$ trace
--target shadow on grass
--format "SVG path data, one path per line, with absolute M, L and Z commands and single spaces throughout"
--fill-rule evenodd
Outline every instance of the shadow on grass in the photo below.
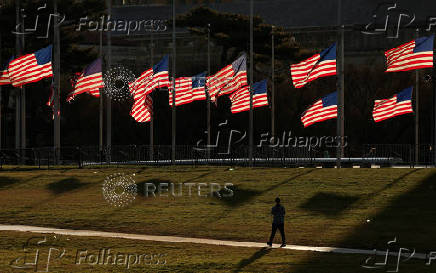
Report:
M 291 182 L 291 181 L 300 177 L 311 173 L 318 170 L 319 169 L 312 169 L 310 170 L 309 170 L 293 176 L 278 183 L 271 186 L 265 190 L 266 192 L 271 191 L 287 183 Z
M 391 183 L 387 184 L 381 189 L 375 192 L 371 193 L 369 197 L 372 198 L 378 195 L 384 191 L 389 189 L 408 176 L 409 176 L 418 171 L 420 170 L 418 169 L 414 169 L 410 171 L 405 173 L 392 181 Z
M 217 172 L 218 171 L 211 171 L 206 173 L 205 173 L 193 178 L 185 180 L 184 182 L 183 180 L 183 183 L 187 183 L 203 178 Z
M 14 184 L 20 181 L 20 180 L 13 178 L 4 176 L 0 176 L 0 189 L 2 189 L 9 186 Z
M 246 259 L 241 260 L 233 271 L 234 272 L 240 272 L 247 266 L 251 264 L 262 257 L 271 252 L 271 248 L 268 248 L 266 247 L 261 249 L 256 252 L 250 257 Z
M 433 172 L 418 182 L 414 188 L 407 192 L 394 198 L 385 208 L 374 215 L 370 216 L 371 222 L 367 224 L 362 218 L 362 224 L 356 227 L 342 240 L 337 242 L 335 247 L 348 247 L 366 249 L 377 249 L 385 252 L 387 247 L 387 242 L 397 238 L 396 250 L 390 249 L 397 252 L 399 247 L 414 249 L 419 253 L 428 253 L 435 250 L 436 235 L 434 232 L 434 226 L 436 226 L 436 215 L 434 209 L 434 200 L 436 200 L 436 172 Z M 405 262 L 401 264 L 400 272 L 427 272 L 423 262 L 413 270 L 407 270 L 407 266 L 413 266 L 410 262 Z M 388 265 L 380 269 L 385 272 L 393 267 L 395 268 L 396 258 L 388 259 Z M 315 254 L 309 259 L 301 263 L 308 265 L 319 261 L 319 254 Z M 417 170 L 414 170 L 396 179 L 396 183 Z M 309 271 L 303 266 L 300 270 L 294 272 L 300 273 Z M 356 272 L 358 272 L 360 266 L 356 264 Z M 382 257 L 378 257 L 379 261 L 385 259 Z M 367 257 L 362 256 L 363 260 Z
M 79 189 L 89 184 L 90 183 L 84 183 L 79 180 L 75 178 L 71 177 L 72 178 L 67 178 L 51 183 L 47 185 L 47 189 L 51 191 L 54 194 L 61 194 Z
M 219 195 L 215 194 L 214 196 L 228 206 L 235 207 L 240 206 L 250 201 L 259 195 L 266 193 L 275 189 L 285 184 L 290 182 L 295 179 L 315 171 L 315 170 L 310 170 L 293 176 L 278 183 L 273 185 L 262 191 L 246 189 L 242 189 L 235 185 L 227 187 L 233 191 L 233 197 L 223 197 L 219 198 Z M 222 188 L 219 192 L 220 196 L 222 196 L 229 193 L 229 192 Z
M 299 206 L 300 208 L 316 213 L 322 214 L 331 217 L 339 215 L 341 213 L 354 203 L 359 200 L 359 197 L 326 192 L 318 192 L 304 203 Z
M 222 189 L 218 192 L 220 194 L 214 194 L 214 197 L 221 201 L 223 203 L 228 206 L 235 207 L 240 206 L 247 202 L 251 200 L 255 197 L 261 194 L 262 192 L 254 190 L 244 189 L 242 189 L 237 186 L 233 185 L 234 186 L 228 186 L 227 188 L 233 191 L 233 196 L 229 197 L 225 197 L 226 194 L 230 194 L 228 190 Z

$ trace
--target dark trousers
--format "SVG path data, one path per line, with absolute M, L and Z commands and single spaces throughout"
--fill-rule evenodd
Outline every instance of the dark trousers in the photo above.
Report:
M 269 243 L 272 243 L 276 233 L 277 229 L 279 229 L 282 239 L 282 243 L 286 243 L 284 228 L 284 223 L 279 224 L 273 223 L 272 226 L 271 237 L 270 235 Z

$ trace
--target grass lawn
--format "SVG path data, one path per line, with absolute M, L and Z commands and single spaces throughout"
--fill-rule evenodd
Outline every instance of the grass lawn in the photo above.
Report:
M 363 263 L 367 257 L 363 255 L 349 255 L 326 253 L 318 253 L 277 249 L 245 248 L 178 243 L 161 243 L 131 240 L 59 236 L 13 232 L 1 232 L 0 237 L 0 272 L 34 272 L 35 268 L 41 272 L 47 269 L 47 262 L 49 272 L 145 272 L 282 272 L 317 273 L 384 272 L 395 269 L 395 258 L 391 258 L 387 266 L 374 270 L 362 268 Z M 400 264 L 400 272 L 432 272 L 436 265 L 426 267 L 423 260 L 410 260 Z M 37 249 L 40 252 L 36 265 L 30 266 L 27 270 L 14 268 L 10 266 L 24 266 L 24 262 L 34 261 Z M 114 264 L 108 253 L 115 255 L 120 255 Z M 52 254 L 48 263 L 48 254 L 52 247 Z M 39 244 L 40 240 L 45 242 Z M 61 252 L 65 254 L 60 257 Z
M 433 206 L 436 195 L 436 171 L 431 169 L 334 169 L 238 168 L 231 170 L 225 167 L 179 167 L 139 168 L 135 167 L 38 170 L 33 169 L 23 170 L 4 167 L 0 172 L 0 224 L 20 224 L 63 228 L 86 229 L 158 235 L 175 235 L 180 236 L 266 242 L 270 229 L 270 209 L 276 196 L 280 196 L 286 209 L 286 229 L 289 244 L 346 247 L 372 249 L 386 249 L 386 243 L 396 237 L 402 247 L 416 248 L 417 252 L 436 251 L 436 237 L 434 230 L 436 223 L 436 211 Z M 106 176 L 119 172 L 133 175 L 139 186 L 149 182 L 157 184 L 164 182 L 185 183 L 233 183 L 235 195 L 231 198 L 187 196 L 186 190 L 181 197 L 146 197 L 140 194 L 129 207 L 117 208 L 107 204 L 102 195 L 102 184 Z

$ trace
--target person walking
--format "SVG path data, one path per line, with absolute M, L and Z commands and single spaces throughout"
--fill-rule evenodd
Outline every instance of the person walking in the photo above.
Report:
M 275 236 L 277 229 L 279 229 L 282 239 L 282 243 L 280 247 L 285 247 L 286 245 L 285 235 L 284 228 L 284 224 L 285 208 L 280 204 L 281 200 L 278 196 L 275 200 L 276 204 L 271 210 L 271 215 L 272 213 L 273 217 L 272 229 L 269 241 L 268 240 L 267 245 L 271 247 L 272 245 L 273 240 Z

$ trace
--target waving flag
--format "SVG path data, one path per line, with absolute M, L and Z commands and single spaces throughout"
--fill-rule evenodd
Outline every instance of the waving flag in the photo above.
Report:
M 386 72 L 391 72 L 406 71 L 423 68 L 429 68 L 433 67 L 433 51 L 434 35 L 427 37 L 422 37 L 402 45 L 396 48 L 391 49 L 385 52 L 385 54 L 387 61 L 387 68 Z
M 20 87 L 26 84 L 39 81 L 44 78 L 53 76 L 51 59 L 52 55 L 52 45 L 37 51 L 34 53 L 25 55 L 16 59 L 11 61 L 8 68 L 9 74 L 10 79 L 14 87 Z
M 9 75 L 8 69 L 8 65 L 14 58 L 15 57 L 11 57 L 8 63 L 5 64 L 4 67 L 0 68 L 0 85 L 4 85 L 11 84 L 11 81 Z
M 145 96 L 145 101 L 144 108 L 140 115 L 137 117 L 136 121 L 139 122 L 150 122 L 151 120 L 151 116 L 153 109 L 153 101 L 150 94 L 149 94 Z
M 206 100 L 205 85 L 205 80 L 206 74 L 205 72 L 192 77 L 185 77 L 177 78 L 175 82 L 176 92 L 175 101 L 175 105 L 177 106 L 185 104 L 192 102 L 196 100 Z M 171 107 L 173 102 L 172 99 L 172 85 L 169 88 L 169 104 Z
M 250 110 L 250 90 L 249 86 L 246 86 L 233 93 L 229 96 L 232 104 L 231 109 L 232 114 Z M 268 106 L 267 91 L 267 79 L 259 82 L 254 83 L 251 89 L 253 93 L 253 108 L 264 106 Z
M 293 83 L 296 88 L 301 88 L 309 82 L 321 77 L 325 77 L 329 76 L 336 75 L 336 43 L 327 48 L 319 54 L 317 54 L 308 59 L 297 64 L 293 64 L 290 69 Z
M 152 100 L 147 95 L 151 93 L 154 89 L 159 88 L 168 87 L 170 86 L 168 70 L 168 56 L 166 55 L 161 61 L 150 69 L 144 72 L 133 82 L 129 83 L 129 89 L 134 99 L 134 102 L 130 114 L 137 122 L 148 122 L 150 119 L 150 110 L 147 104 Z M 149 100 L 148 102 L 145 100 Z
M 208 89 L 209 94 L 212 101 L 216 101 L 216 97 L 226 94 L 232 93 L 236 91 L 242 87 L 247 85 L 246 56 L 244 53 L 243 55 L 233 62 L 232 64 L 225 67 L 219 71 L 214 75 L 208 78 L 206 85 Z
M 73 80 L 73 86 L 74 90 L 68 95 L 67 100 L 68 102 L 72 100 L 76 96 L 83 93 L 87 93 L 93 96 L 98 97 L 100 96 L 100 91 L 99 89 L 104 87 L 104 84 L 102 74 L 102 59 L 97 59 L 87 67 L 85 69 L 78 77 L 77 79 Z
M 404 114 L 413 113 L 412 103 L 411 99 L 412 95 L 413 87 L 410 87 L 405 89 L 399 93 L 394 95 L 392 98 L 381 100 L 376 100 L 374 106 L 373 113 L 373 117 L 375 122 L 380 122 L 387 119 Z
M 337 91 L 324 97 L 316 102 L 309 108 L 305 111 L 301 117 L 301 120 L 304 126 L 307 127 L 315 123 L 324 121 L 330 119 L 337 118 Z

